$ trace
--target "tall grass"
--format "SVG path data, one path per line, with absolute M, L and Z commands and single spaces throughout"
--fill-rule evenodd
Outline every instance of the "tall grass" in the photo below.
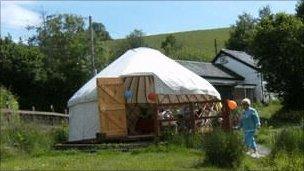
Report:
M 289 128 L 281 130 L 276 136 L 275 138 L 275 142 L 273 146 L 271 155 L 270 157 L 271 163 L 275 169 L 280 170 L 303 170 L 304 168 L 304 136 L 303 127 L 301 128 Z
M 286 128 L 288 129 L 283 129 L 275 138 L 275 143 L 272 150 L 272 154 L 275 155 L 279 152 L 282 151 L 289 153 L 300 152 L 304 154 L 304 135 L 303 128 Z
M 163 132 L 163 140 L 165 140 L 169 145 L 173 145 L 181 147 L 192 148 L 193 148 L 197 149 L 202 147 L 202 135 L 199 133 L 182 133 L 184 132 L 176 133 L 171 132 L 173 131 L 167 130 Z
M 2 87 L 0 89 L 1 92 L 0 97 L 1 101 L 0 108 L 9 108 L 13 110 L 12 115 L 5 115 L 4 113 L 0 113 L 1 122 L 0 137 L 0 158 L 1 160 L 21 155 L 31 155 L 35 156 L 44 154 L 50 151 L 54 143 L 61 141 L 65 141 L 67 137 L 67 128 L 62 126 L 55 128 L 50 129 L 37 124 L 31 123 L 24 123 L 19 119 L 19 115 L 15 112 L 18 108 L 18 103 L 16 99 L 9 91 Z

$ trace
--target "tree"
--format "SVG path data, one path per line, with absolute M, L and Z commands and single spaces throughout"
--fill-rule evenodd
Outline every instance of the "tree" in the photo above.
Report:
M 299 0 L 296 6 L 296 16 L 303 19 L 304 21 L 304 0 Z
M 110 58 L 110 61 L 112 61 L 123 54 L 124 53 L 128 50 L 130 49 L 147 46 L 144 40 L 144 35 L 145 35 L 143 31 L 135 29 L 136 30 L 132 31 L 129 35 L 127 35 L 125 39 L 119 40 L 119 42 L 115 45 L 114 50 Z
M 112 40 L 112 39 L 108 31 L 107 32 L 105 26 L 101 23 L 96 22 L 92 22 L 92 26 L 94 33 L 95 31 L 96 38 L 95 40 L 99 41 Z
M 62 111 L 66 107 L 66 103 L 76 90 L 86 82 L 92 74 L 92 68 L 90 44 L 90 29 L 85 27 L 85 22 L 83 17 L 77 15 L 67 14 L 59 14 L 55 15 L 47 15 L 40 26 L 34 27 L 36 35 L 29 39 L 29 45 L 38 46 L 40 50 L 46 57 L 43 62 L 47 75 L 47 82 L 43 92 L 45 92 L 44 96 L 48 98 L 46 106 L 53 105 L 55 109 Z M 103 24 L 94 22 L 92 27 L 94 31 L 95 57 L 95 66 L 98 68 L 102 68 L 107 58 L 105 60 L 105 51 L 102 47 L 102 41 L 110 39 L 110 37 Z
M 13 93 L 18 95 L 21 108 L 31 108 L 31 106 L 35 106 L 39 107 L 43 106 L 43 102 L 45 101 L 44 97 L 42 96 L 42 92 L 40 88 L 42 87 L 46 79 L 46 73 L 43 66 L 43 61 L 46 57 L 35 47 L 29 47 L 23 44 L 17 44 L 12 41 L 10 37 L 5 37 L 4 39 L 0 38 L 0 47 L 1 45 L 0 54 L 1 58 L 0 63 L 0 84 L 10 89 Z
M 266 6 L 259 10 L 259 18 L 262 19 L 266 17 L 269 17 L 271 14 L 271 10 L 268 4 L 267 6 Z
M 304 85 L 304 22 L 295 16 L 282 13 L 272 15 L 263 19 L 258 23 L 252 44 L 252 51 L 254 55 L 259 61 L 259 65 L 261 65 L 261 70 L 267 82 L 267 89 L 273 92 L 279 93 L 283 98 L 284 103 L 287 108 L 294 109 L 303 109 Z
M 181 49 L 182 45 L 178 43 L 175 37 L 176 36 L 174 36 L 171 34 L 167 36 L 165 40 L 161 43 L 161 47 L 165 52 L 166 55 L 170 56 L 174 54 L 174 53 L 180 49 Z
M 237 20 L 235 25 L 232 26 L 232 30 L 230 33 L 230 37 L 226 43 L 226 46 L 228 49 L 237 50 L 249 52 L 250 43 L 251 41 L 254 30 L 256 23 L 256 19 L 255 19 L 249 14 L 245 13 L 243 14 L 238 16 L 238 20 Z
M 143 37 L 144 37 L 145 34 L 141 31 L 143 30 L 139 30 L 135 29 L 134 31 L 129 34 L 126 38 L 127 43 L 130 49 L 137 48 L 137 47 L 141 47 L 145 46 L 145 42 Z

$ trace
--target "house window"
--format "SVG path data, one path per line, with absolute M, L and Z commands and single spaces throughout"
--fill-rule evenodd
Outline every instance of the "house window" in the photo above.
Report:
M 252 101 L 256 101 L 255 90 L 256 89 L 250 88 L 235 88 L 233 92 L 233 98 L 239 103 L 240 103 L 242 99 L 247 98 L 248 98 Z

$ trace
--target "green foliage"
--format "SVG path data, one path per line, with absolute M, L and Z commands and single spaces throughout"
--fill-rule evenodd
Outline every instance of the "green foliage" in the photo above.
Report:
M 266 6 L 259 10 L 259 18 L 262 19 L 263 19 L 270 16 L 271 14 L 271 10 L 269 5 Z
M 303 128 L 286 128 L 288 129 L 284 129 L 281 131 L 279 133 L 275 138 L 275 143 L 272 150 L 272 155 L 274 156 L 283 151 L 289 154 L 291 154 L 297 152 L 304 153 L 304 135 Z
M 278 153 L 277 153 L 270 163 L 273 167 L 274 170 L 298 170 L 300 171 L 304 169 L 304 160 L 303 153 L 295 153 L 289 154 L 285 152 L 280 152 Z
M 8 109 L 12 110 L 12 113 L 9 115 L 7 115 L 5 114 L 0 111 L 0 123 L 1 127 L 0 129 L 7 127 L 9 125 L 8 121 L 15 123 L 19 123 L 19 115 L 15 112 L 18 110 L 19 106 L 17 101 L 14 95 L 4 87 L 0 85 L 0 109 Z
M 55 143 L 63 143 L 68 141 L 68 127 L 65 125 L 60 126 L 62 127 L 54 128 L 56 129 L 52 130 L 51 135 L 53 138 Z
M 135 29 L 135 30 L 128 35 L 127 35 L 126 39 L 127 41 L 128 48 L 131 49 L 139 47 L 141 47 L 145 46 L 145 43 L 143 38 L 144 34 L 142 30 L 139 30 Z
M 250 43 L 251 41 L 254 30 L 256 23 L 256 19 L 253 18 L 250 14 L 246 13 L 243 14 L 238 16 L 238 20 L 237 20 L 235 25 L 232 26 L 232 30 L 230 33 L 230 37 L 226 43 L 226 47 L 229 49 L 244 51 L 249 52 Z
M 101 23 L 96 22 L 92 22 L 92 28 L 95 34 L 94 38 L 95 37 L 96 37 L 95 39 L 95 43 L 99 41 L 110 40 L 112 39 L 109 33 L 106 29 L 104 25 Z
M 93 72 L 90 43 L 90 32 L 89 28 L 85 27 L 85 21 L 83 17 L 70 14 L 58 14 L 56 15 L 50 15 L 43 18 L 43 23 L 37 26 L 27 28 L 35 30 L 36 34 L 27 41 L 29 45 L 21 44 L 17 44 L 11 41 L 9 37 L 0 40 L 1 48 L 0 53 L 3 58 L 0 62 L 0 83 L 7 87 L 19 97 L 20 108 L 29 109 L 33 106 L 38 110 L 50 110 L 50 105 L 54 106 L 55 111 L 63 111 L 66 107 L 66 102 L 77 89 L 87 81 Z M 92 25 L 94 37 L 95 53 L 95 66 L 100 69 L 105 67 L 110 59 L 109 50 L 103 46 L 103 41 L 112 39 L 102 23 L 93 22 Z
M 43 61 L 46 57 L 35 47 L 29 47 L 25 45 L 19 45 L 15 43 L 8 37 L 4 38 L 4 39 L 0 38 L 0 46 L 1 44 L 0 54 L 1 58 L 0 63 L 0 84 L 1 84 L 8 88 L 15 94 L 18 96 L 20 106 L 24 108 L 24 107 L 31 108 L 32 105 L 40 105 L 43 101 L 41 96 L 42 92 L 39 88 L 43 83 L 46 79 L 46 73 L 43 66 Z
M 181 44 L 177 42 L 176 37 L 171 34 L 167 36 L 165 40 L 161 43 L 161 47 L 165 52 L 165 54 L 169 56 L 173 54 L 178 50 L 181 49 L 182 45 Z
M 304 0 L 298 0 L 298 2 L 296 6 L 296 16 L 303 19 L 301 20 L 304 20 Z
M 279 170 L 303 170 L 304 168 L 304 156 L 303 158 L 304 150 L 304 143 L 303 139 L 304 139 L 303 125 L 301 129 L 301 127 L 293 128 L 290 127 L 282 130 L 277 134 L 275 138 L 275 142 L 273 146 L 271 155 L 269 158 L 270 162 L 269 162 L 273 167 L 274 169 Z
M 264 125 L 266 126 L 270 124 L 275 124 L 272 122 L 275 115 L 281 110 L 282 110 L 283 106 L 281 102 L 282 101 L 271 101 L 271 102 L 267 104 L 263 104 L 259 102 L 253 104 L 253 107 L 258 111 L 261 121 L 262 125 Z
M 10 92 L 5 89 L 1 87 L 0 89 L 1 109 L 5 104 L 5 107 L 9 106 L 13 111 L 12 115 L 9 118 L 2 113 L 0 113 L 1 120 L 0 137 L 0 159 L 1 161 L 5 159 L 22 155 L 39 156 L 48 153 L 51 149 L 54 143 L 61 142 L 67 140 L 67 126 L 63 125 L 54 129 L 50 129 L 41 125 L 25 123 L 20 120 L 18 116 L 14 111 L 18 109 L 18 103 Z
M 127 50 L 139 47 L 143 47 L 147 46 L 144 39 L 144 33 L 140 30 L 135 29 L 135 30 L 130 33 L 130 34 L 126 36 L 126 38 L 119 41 L 115 44 L 114 45 L 111 49 L 113 53 L 112 54 L 111 61 L 113 61 L 127 51 Z
M 59 127 L 54 129 L 50 129 L 42 126 L 42 125 L 33 124 L 29 124 L 20 122 L 16 123 L 11 121 L 5 127 L 1 126 L 1 138 L 0 136 L 1 143 L 0 147 L 1 153 L 0 159 L 3 160 L 11 157 L 15 157 L 19 155 L 32 156 L 39 156 L 50 153 L 54 144 L 59 142 L 63 142 L 67 140 L 67 131 L 66 126 Z
M 274 113 L 274 115 L 270 118 L 271 122 L 278 124 L 283 123 L 300 123 L 304 121 L 304 110 L 290 110 L 283 108 Z
M 9 91 L 4 87 L 0 85 L 0 109 L 6 108 L 14 110 L 18 110 L 19 106 L 18 108 L 18 103 L 16 97 Z
M 242 139 L 239 133 L 233 132 L 224 132 L 220 130 L 215 130 L 214 132 L 208 133 L 203 136 L 203 147 L 206 156 L 204 162 L 207 163 L 220 167 L 238 167 L 241 163 L 243 159 L 244 156 Z
M 258 60 L 265 78 L 268 83 L 267 85 L 267 89 L 273 92 L 279 93 L 283 98 L 284 105 L 288 108 L 295 109 L 303 109 L 303 95 L 304 90 L 302 85 L 304 78 L 304 57 L 303 59 L 304 51 L 303 45 L 304 39 L 304 22 L 292 15 L 281 13 L 264 18 L 260 21 L 257 26 L 252 44 L 252 51 Z

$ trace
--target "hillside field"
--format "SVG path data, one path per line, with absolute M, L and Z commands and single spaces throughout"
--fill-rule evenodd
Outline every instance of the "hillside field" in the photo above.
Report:
M 161 42 L 165 40 L 166 36 L 171 34 L 175 36 L 177 42 L 182 44 L 182 50 L 184 54 L 188 54 L 191 56 L 195 56 L 195 59 L 203 61 L 209 61 L 215 57 L 215 51 L 214 40 L 216 39 L 217 43 L 217 47 L 218 51 L 225 47 L 225 43 L 229 37 L 230 28 L 221 28 L 217 29 L 200 30 L 183 32 L 171 33 L 155 35 L 145 36 L 144 38 L 145 42 L 149 47 L 161 50 Z M 124 39 L 119 39 L 115 40 L 106 42 L 106 45 L 110 48 L 114 48 L 116 44 L 120 42 Z M 172 57 L 175 58 L 177 57 Z M 186 58 L 188 57 L 183 57 Z

